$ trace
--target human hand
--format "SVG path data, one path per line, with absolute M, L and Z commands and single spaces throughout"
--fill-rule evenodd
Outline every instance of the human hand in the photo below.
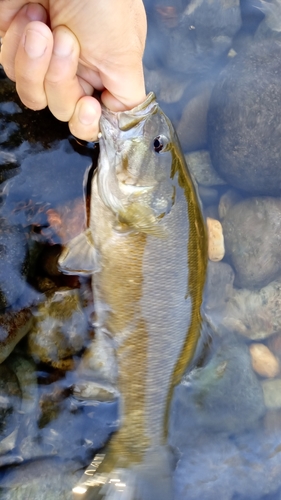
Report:
M 70 131 L 76 136 L 85 140 L 93 140 L 97 137 L 99 120 L 101 111 L 99 103 L 92 95 L 94 89 L 101 91 L 101 100 L 110 109 L 117 111 L 131 108 L 145 100 L 145 92 L 142 62 L 146 33 L 146 18 L 142 0 L 94 0 L 43 0 L 41 4 L 31 3 L 27 4 L 25 0 L 0 0 L 0 36 L 4 37 L 0 59 L 8 77 L 16 82 L 17 91 L 23 103 L 31 109 L 42 109 L 48 105 L 51 111 L 58 119 L 69 122 Z

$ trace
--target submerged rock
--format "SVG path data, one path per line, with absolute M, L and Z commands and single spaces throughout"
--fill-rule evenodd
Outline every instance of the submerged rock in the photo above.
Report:
M 213 87 L 213 83 L 208 82 L 200 85 L 196 90 L 196 93 L 188 98 L 182 103 L 183 107 L 181 117 L 176 129 L 183 150 L 189 152 L 205 148 L 207 144 L 207 115 L 211 93 Z
M 281 43 L 277 41 L 265 40 L 252 44 L 233 58 L 220 75 L 212 93 L 208 116 L 208 137 L 213 165 L 227 182 L 233 186 L 253 194 L 280 195 L 281 191 L 281 171 L 280 167 L 281 143 L 280 115 L 281 109 L 281 89 L 280 85 L 281 71 Z
M 209 152 L 206 150 L 201 150 L 199 151 L 193 152 L 185 155 L 186 162 L 190 170 L 198 184 L 209 187 L 210 186 L 225 185 L 225 181 L 219 176 L 213 167 L 211 161 Z
M 207 277 L 204 293 L 204 298 L 203 309 L 208 312 L 215 311 L 223 309 L 228 301 L 229 301 L 233 294 L 234 271 L 229 264 L 222 262 L 212 262 L 208 262 Z
M 232 38 L 241 26 L 240 6 L 238 0 L 231 0 L 227 2 L 223 0 L 216 0 L 212 2 L 197 0 L 193 0 L 184 8 L 175 5 L 175 15 L 174 22 L 170 23 L 165 22 L 159 8 L 161 3 L 155 6 L 154 17 L 157 24 L 158 35 L 162 36 L 165 47 L 165 62 L 167 67 L 173 71 L 191 74 L 199 70 L 203 72 L 212 65 L 213 61 L 217 59 L 223 54 L 228 51 L 231 45 Z M 162 48 L 162 44 L 158 45 L 158 51 Z M 150 28 L 148 40 L 151 38 Z
M 6 500 L 25 500 L 29 499 L 44 500 L 73 500 L 72 488 L 79 478 L 79 473 L 74 471 L 80 466 L 77 464 L 69 467 L 68 464 L 58 460 L 44 459 L 37 461 L 27 462 L 17 467 L 11 468 L 5 472 L 0 482 L 1 494 L 1 499 Z
M 88 323 L 86 315 L 82 307 L 79 292 L 78 290 L 61 289 L 57 291 L 48 299 L 44 303 L 39 305 L 37 310 L 34 314 L 34 325 L 28 336 L 28 348 L 29 352 L 35 361 L 48 363 L 57 367 L 59 363 L 73 355 L 78 353 L 87 343 L 88 333 Z
M 222 338 L 219 344 L 215 349 L 206 365 L 200 368 L 192 370 L 175 390 L 173 406 L 171 430 L 174 435 L 174 440 L 178 434 L 179 447 L 185 439 L 187 443 L 202 431 L 223 432 L 231 434 L 240 432 L 245 429 L 253 428 L 265 411 L 262 389 L 251 365 L 251 358 L 243 343 L 237 342 L 233 336 L 229 335 Z M 184 424 L 181 416 L 181 412 L 188 415 Z M 184 425 L 186 430 L 185 437 L 179 433 L 179 429 L 183 430 Z
M 16 305 L 19 309 L 31 305 L 36 299 L 37 295 L 28 284 L 25 277 L 25 266 L 27 255 L 27 247 L 25 234 L 20 226 L 9 226 L 5 219 L 0 219 L 0 310 L 10 306 Z
M 0 315 L 0 363 L 2 363 L 10 354 L 13 350 L 17 344 L 28 332 L 31 328 L 33 323 L 33 316 L 30 309 L 24 309 L 15 313 L 7 312 Z
M 207 217 L 206 224 L 207 222 L 208 238 L 208 254 L 210 261 L 217 262 L 223 259 L 225 253 L 224 240 L 221 223 L 219 221 L 209 217 Z
M 266 380 L 262 382 L 262 386 L 263 390 L 265 404 L 267 408 L 272 409 L 280 409 L 281 407 L 281 379 L 277 378 L 279 379 L 270 380 Z
M 263 344 L 259 343 L 254 343 L 249 346 L 252 362 L 252 366 L 255 372 L 263 377 L 272 378 L 276 377 L 280 371 L 280 364 L 278 360 L 274 354 L 268 349 L 268 347 Z
M 264 197 L 256 197 L 247 199 L 238 203 L 229 209 L 222 222 L 226 254 L 230 260 L 236 272 L 235 282 L 238 286 L 248 288 L 261 288 L 280 276 L 281 270 L 281 202 L 278 198 Z
M 217 314 L 210 312 L 208 318 L 215 332 L 224 329 L 226 333 L 236 332 L 254 341 L 262 340 L 280 332 L 281 328 L 281 281 L 273 281 L 273 282 L 257 291 L 253 291 L 245 289 L 234 289 L 231 298 L 226 304 L 225 308 Z

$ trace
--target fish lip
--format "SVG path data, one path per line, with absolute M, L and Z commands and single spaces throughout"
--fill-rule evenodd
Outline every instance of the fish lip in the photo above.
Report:
M 150 92 L 146 97 L 144 101 L 130 110 L 120 111 L 115 112 L 110 110 L 103 105 L 102 108 L 102 116 L 100 122 L 101 133 L 104 135 L 105 131 L 106 133 L 105 127 L 106 121 L 116 130 L 124 131 L 125 132 L 130 130 L 140 123 L 145 121 L 150 115 L 158 109 L 158 104 L 156 101 L 156 97 L 154 93 Z

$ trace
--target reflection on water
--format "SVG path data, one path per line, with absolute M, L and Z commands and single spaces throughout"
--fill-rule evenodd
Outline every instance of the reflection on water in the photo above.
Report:
M 175 391 L 171 411 L 170 442 L 178 451 L 174 477 L 175 499 L 208 500 L 219 497 L 225 500 L 279 499 L 281 490 L 281 374 L 281 316 L 280 203 L 281 181 L 280 156 L 281 48 L 278 3 L 229 0 L 173 0 L 145 0 L 149 26 L 147 47 L 144 60 L 147 88 L 156 92 L 161 106 L 174 122 L 191 172 L 198 185 L 205 216 L 222 222 L 226 254 L 222 261 L 209 263 L 204 303 L 205 320 L 212 337 L 198 367 L 189 372 Z M 80 384 L 86 366 L 95 366 L 92 322 L 93 308 L 89 280 L 61 274 L 56 264 L 62 245 L 85 227 L 83 178 L 86 170 L 96 165 L 96 148 L 78 145 L 68 134 L 67 127 L 53 119 L 47 111 L 35 113 L 27 110 L 19 103 L 12 85 L 2 74 L 0 82 L 0 257 L 0 346 L 0 499 L 67 499 L 85 467 L 118 425 L 116 394 L 97 391 L 96 384 Z

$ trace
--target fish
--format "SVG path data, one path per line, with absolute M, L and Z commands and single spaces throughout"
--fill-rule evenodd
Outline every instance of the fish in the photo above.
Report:
M 89 223 L 87 229 L 65 247 L 59 259 L 60 268 L 65 272 L 91 274 L 95 313 L 95 335 L 108 340 L 114 348 L 118 370 L 117 382 L 120 395 L 120 428 L 111 437 L 103 452 L 98 455 L 73 492 L 75 498 L 141 500 L 171 500 L 173 496 L 170 449 L 168 439 L 170 404 L 174 388 L 180 381 L 187 368 L 193 362 L 200 345 L 203 318 L 201 308 L 207 263 L 207 234 L 200 203 L 173 126 L 158 104 L 152 91 L 143 103 L 128 111 L 116 112 L 103 108 L 100 123 L 100 150 L 98 166 L 92 178 Z

